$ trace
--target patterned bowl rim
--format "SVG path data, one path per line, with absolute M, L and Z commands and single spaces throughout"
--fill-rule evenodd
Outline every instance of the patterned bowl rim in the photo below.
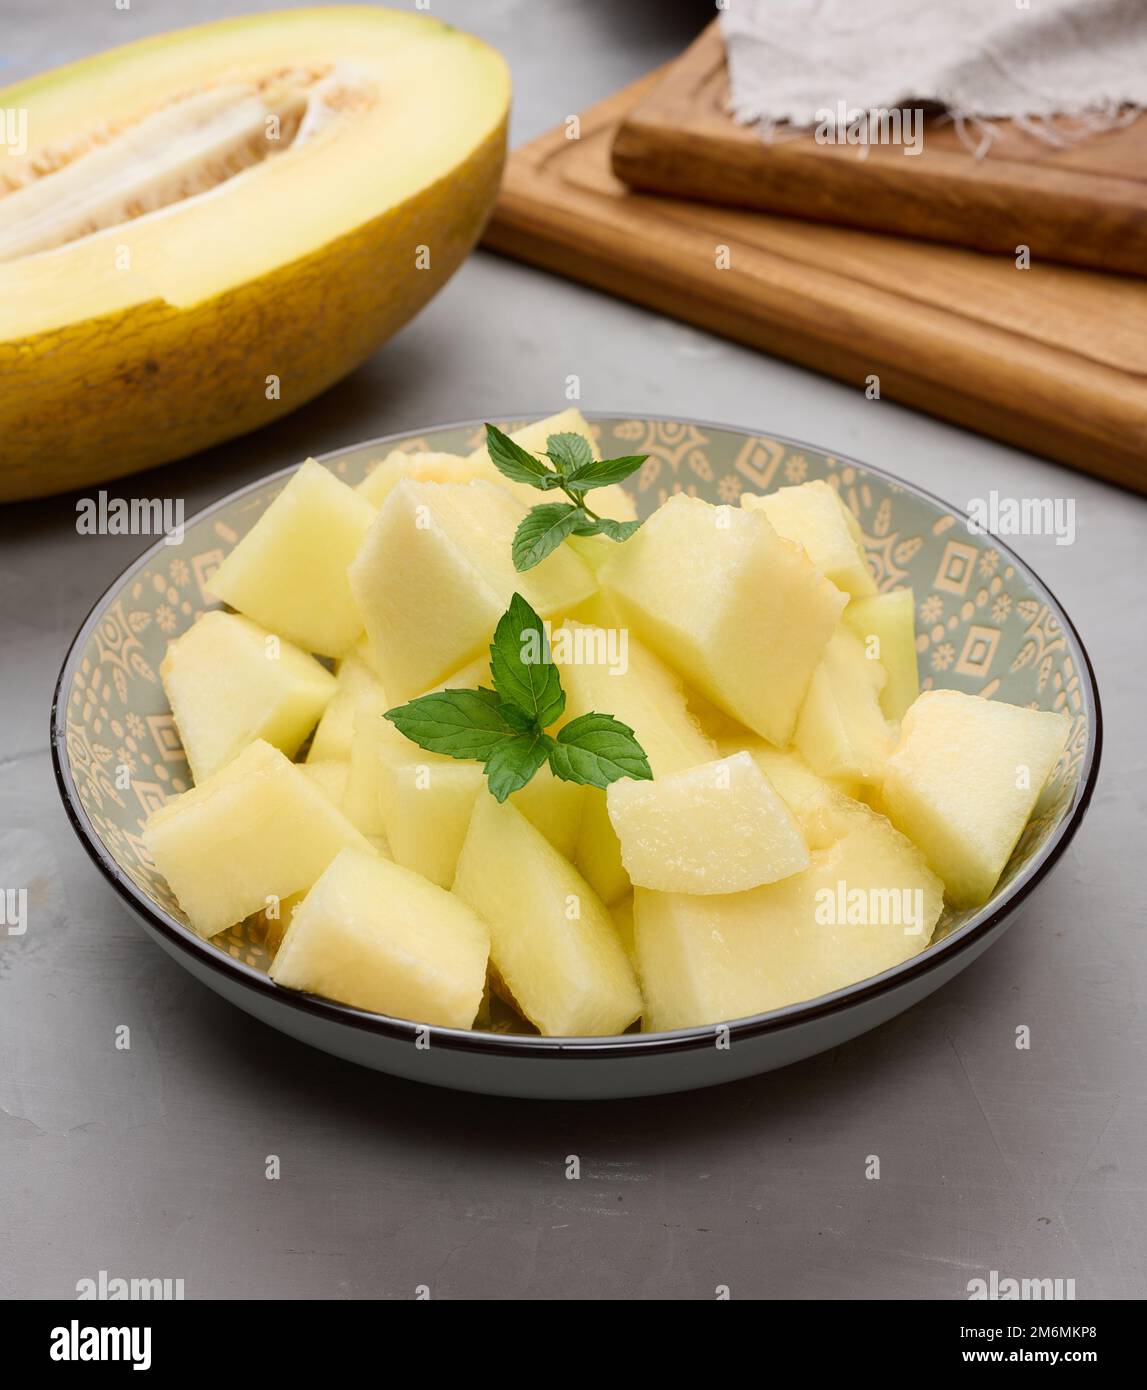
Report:
M 729 1043 L 779 1032 L 847 1011 L 935 970 L 976 945 L 1019 908 L 1050 872 L 1070 843 L 1090 803 L 1098 775 L 1102 742 L 1102 714 L 1094 669 L 1080 635 L 1055 595 L 1023 559 L 993 534 L 992 542 L 1041 595 L 1080 655 L 1089 739 L 1070 806 L 1046 841 L 998 895 L 947 936 L 895 967 L 824 996 L 721 1024 L 666 1031 L 597 1037 L 547 1037 L 453 1029 L 390 1017 L 277 986 L 263 971 L 221 952 L 161 908 L 120 869 L 85 812 L 71 771 L 66 742 L 66 702 L 84 649 L 108 604 L 165 546 L 161 537 L 115 578 L 95 602 L 70 645 L 57 681 L 51 708 L 50 746 L 56 783 L 70 823 L 90 857 L 125 903 L 172 947 L 284 1007 L 409 1044 L 428 1034 L 432 1047 L 519 1059 L 645 1057 L 712 1046 L 715 1027 L 727 1027 Z M 589 420 L 627 419 L 684 425 L 751 438 L 764 438 L 850 465 L 928 503 L 948 515 L 967 520 L 967 514 L 930 492 L 892 473 L 806 441 L 696 418 L 665 414 L 586 411 Z M 398 431 L 315 456 L 324 466 L 367 449 L 379 449 L 447 430 L 477 429 L 485 422 L 480 418 Z M 188 528 L 296 471 L 294 463 L 226 494 L 187 521 Z M 525 411 L 504 418 L 527 421 L 546 417 Z

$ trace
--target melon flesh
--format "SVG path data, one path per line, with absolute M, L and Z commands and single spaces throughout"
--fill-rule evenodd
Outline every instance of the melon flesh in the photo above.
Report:
M 383 685 L 396 703 L 410 699 L 483 651 L 515 591 L 521 593 L 541 617 L 575 606 L 596 588 L 592 574 L 564 544 L 529 572 L 518 574 L 511 559 L 511 541 L 524 510 L 504 489 L 480 482 L 464 485 L 403 480 L 390 492 L 349 571 L 349 578 L 381 671 Z
M 762 511 L 779 535 L 801 546 L 813 564 L 836 586 L 847 593 L 860 596 L 875 594 L 877 587 L 867 564 L 859 525 L 835 489 L 823 480 L 813 480 L 797 486 L 783 488 L 766 495 L 743 493 L 740 500 L 743 507 Z
M 878 699 L 887 679 L 882 663 L 867 656 L 864 643 L 851 629 L 842 625 L 830 640 L 812 680 L 797 723 L 793 742 L 810 766 L 823 777 L 878 785 L 882 777 L 884 764 L 895 743 Z
M 792 813 L 810 850 L 824 848 L 840 836 L 839 819 L 841 812 L 853 807 L 860 789 L 858 784 L 825 779 L 815 773 L 796 750 L 777 750 L 763 740 L 755 740 L 743 746 Z M 732 752 L 735 745 L 722 745 L 722 753 Z
M 736 893 L 784 878 L 809 866 L 808 848 L 789 810 L 746 751 L 652 781 L 618 780 L 607 788 L 607 803 L 611 822 L 620 840 L 623 865 L 633 885 L 673 893 L 710 894 Z
M 378 509 L 394 487 L 405 477 L 420 481 L 451 482 L 467 483 L 478 474 L 465 456 L 433 451 L 407 452 L 396 448 L 374 467 L 358 485 L 356 491 Z
M 925 948 L 942 910 L 942 886 L 918 850 L 881 816 L 859 806 L 844 835 L 829 847 L 815 852 L 806 871 L 752 891 L 722 896 L 666 894 L 638 887 L 634 895 L 636 955 L 646 1006 L 644 1028 L 653 1031 L 712 1025 L 819 997 L 896 966 Z
M 405 739 L 404 746 L 385 743 L 379 747 L 379 796 L 387 837 L 395 861 L 445 889 L 450 889 L 476 798 L 485 781 L 482 766 L 476 762 L 456 760 L 428 753 Z
M 919 694 L 913 593 L 911 589 L 897 589 L 868 597 L 852 599 L 845 611 L 843 620 L 867 646 L 871 645 L 887 674 L 887 680 L 878 697 L 886 719 L 899 721 Z
M 342 848 L 355 847 L 371 853 L 371 847 L 308 775 L 268 743 L 258 739 L 224 767 L 192 789 L 167 801 L 150 816 L 142 831 L 143 842 L 196 932 L 208 938 L 263 909 L 271 896 L 281 900 L 310 887 Z
M 688 710 L 679 680 L 639 641 L 625 629 L 593 626 L 568 620 L 552 631 L 551 648 L 557 655 L 562 650 L 563 631 L 569 635 L 569 646 L 575 656 L 607 658 L 559 664 L 559 672 L 567 700 L 561 723 L 592 711 L 610 714 L 632 728 L 647 755 L 655 777 L 712 760 L 714 749 Z M 629 891 L 630 883 L 621 861 L 620 843 L 609 819 L 605 793 L 601 788 L 585 788 L 575 863 L 604 902 L 612 903 Z M 622 650 L 619 644 L 613 649 L 614 667 L 610 668 L 608 639 L 611 629 L 616 639 L 625 634 L 624 670 L 615 675 L 610 672 L 622 666 Z
M 307 460 L 212 576 L 210 590 L 224 602 L 309 651 L 328 656 L 342 656 L 359 637 L 364 627 L 351 595 L 347 572 L 375 515 L 369 503 L 314 460 Z
M 333 860 L 293 914 L 270 970 L 271 979 L 286 987 L 317 994 L 364 1010 L 439 1026 L 464 1029 L 472 1026 L 484 991 L 490 937 L 482 921 L 456 898 L 407 869 L 369 852 L 347 848 Z
M 615 596 L 637 635 L 706 697 L 760 735 L 781 747 L 789 740 L 810 681 L 847 598 L 813 567 L 801 550 L 780 538 L 760 511 L 719 507 L 681 494 L 672 496 L 601 568 L 601 586 Z
M 453 892 L 485 920 L 491 932 L 491 963 L 520 1011 L 545 1035 L 595 1036 L 622 1033 L 643 1011 L 635 976 L 607 909 L 582 877 L 509 802 L 499 805 L 491 796 L 479 797 L 457 867 Z
M 892 821 L 921 848 L 935 872 L 943 879 L 950 902 L 959 907 L 977 907 L 990 897 L 1062 751 L 1071 728 L 1070 715 L 1029 709 L 949 690 L 923 692 L 904 716 L 899 744 L 887 762 L 881 804 Z
M 347 762 L 339 760 L 320 760 L 308 759 L 301 767 L 304 772 L 327 796 L 332 803 L 341 808 L 344 801 L 349 772 L 349 766 Z
M 337 691 L 335 678 L 313 657 L 242 616 L 214 611 L 206 613 L 168 647 L 159 670 L 194 780 L 199 783 L 220 769 L 255 739 L 261 738 L 293 757 Z
M 381 687 L 370 668 L 353 652 L 340 662 L 336 677 L 337 687 L 316 728 L 306 761 L 336 761 L 349 762 L 352 749 L 355 710 L 360 696 L 372 691 L 382 694 Z

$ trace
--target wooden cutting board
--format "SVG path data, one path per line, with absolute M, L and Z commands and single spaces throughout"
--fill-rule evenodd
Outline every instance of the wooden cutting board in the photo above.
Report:
M 1147 282 L 1042 263 L 1018 271 L 1011 260 L 926 243 L 632 192 L 612 172 L 609 151 L 620 119 L 658 80 L 656 73 L 582 114 L 577 140 L 562 126 L 512 153 L 485 245 L 834 376 L 862 389 L 878 376 L 880 394 L 1138 490 L 1147 492 Z
M 1033 257 L 1147 275 L 1147 119 L 1061 147 L 1051 146 L 1007 121 L 996 123 L 1000 134 L 985 157 L 977 160 L 962 143 L 952 123 L 933 117 L 925 123 L 922 152 L 908 156 L 900 146 L 819 145 L 810 133 L 770 144 L 726 114 L 729 87 L 723 41 L 716 21 L 620 121 L 613 150 L 614 172 L 633 187 L 933 239 L 1014 255 L 1016 246 L 1027 245 Z

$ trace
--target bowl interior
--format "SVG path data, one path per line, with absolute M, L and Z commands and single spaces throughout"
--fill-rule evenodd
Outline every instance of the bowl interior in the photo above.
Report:
M 945 687 L 1073 715 L 1072 735 L 991 902 L 974 914 L 945 912 L 931 948 L 997 904 L 1013 881 L 1033 868 L 1080 791 L 1081 773 L 1093 735 L 1094 708 L 1086 659 L 1052 596 L 1019 559 L 990 536 L 971 535 L 961 515 L 875 471 L 794 442 L 696 423 L 647 418 L 595 417 L 592 423 L 604 456 L 644 453 L 649 459 L 630 484 L 643 517 L 676 490 L 717 502 L 735 503 L 743 490 L 765 492 L 819 477 L 837 489 L 859 521 L 879 589 L 912 586 L 916 602 L 918 663 L 923 688 Z M 72 651 L 59 695 L 64 737 L 58 754 L 69 771 L 92 836 L 154 908 L 198 942 L 142 845 L 140 827 L 155 807 L 192 783 L 158 673 L 167 643 L 216 603 L 206 589 L 214 571 L 281 489 L 291 469 L 232 495 L 188 523 L 180 544 L 158 543 L 99 601 Z M 466 453 L 483 442 L 482 425 L 466 424 L 395 437 L 326 455 L 322 461 L 350 485 L 358 482 L 393 448 Z M 270 962 L 254 919 L 201 945 L 264 972 Z M 496 1007 L 484 1027 L 493 1032 L 522 1031 L 521 1023 Z

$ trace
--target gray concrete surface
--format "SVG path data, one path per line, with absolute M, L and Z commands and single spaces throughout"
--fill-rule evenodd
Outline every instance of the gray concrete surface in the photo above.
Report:
M 346 1066 L 266 1030 L 194 983 L 134 927 L 70 834 L 52 782 L 46 741 L 51 688 L 68 642 L 94 598 L 145 542 L 76 536 L 72 498 L 9 507 L 0 512 L 0 883 L 37 883 L 36 925 L 23 939 L 0 939 L 0 1296 L 73 1296 L 78 1279 L 98 1274 L 184 1278 L 188 1298 L 410 1297 L 420 1283 L 442 1298 L 711 1298 L 722 1283 L 737 1297 L 959 1299 L 986 1272 L 1075 1279 L 1079 1298 L 1147 1295 L 1147 1115 L 1143 875 L 1145 651 L 1142 604 L 1147 506 L 1138 498 L 521 266 L 479 253 L 421 316 L 350 379 L 278 427 L 136 480 L 138 495 L 184 495 L 189 514 L 236 486 L 306 455 L 389 431 L 459 418 L 557 409 L 566 373 L 580 373 L 587 409 L 683 413 L 794 435 L 890 468 L 960 503 L 989 490 L 1076 498 L 1079 536 L 1072 548 L 1032 539 L 1017 545 L 1062 599 L 1091 649 L 1106 705 L 1105 769 L 1091 813 L 1050 891 L 1000 944 L 939 995 L 873 1035 L 786 1072 L 698 1095 L 605 1105 L 528 1105 L 432 1091 Z M 710 12 L 706 3 L 433 0 L 433 11 L 481 33 L 509 55 L 516 81 L 515 140 L 533 135 L 675 52 Z M 128 13 L 84 0 L 1 0 L 0 80 L 231 7 L 215 0 L 136 0 Z M 114 1049 L 114 1028 L 132 1026 L 132 1051 Z M 1015 1050 L 1013 1029 L 1030 1025 L 1032 1050 Z M 266 1155 L 281 1156 L 282 1179 L 265 1179 Z M 565 1157 L 580 1155 L 582 1179 L 566 1180 Z M 869 1154 L 881 1156 L 881 1180 L 864 1179 Z

